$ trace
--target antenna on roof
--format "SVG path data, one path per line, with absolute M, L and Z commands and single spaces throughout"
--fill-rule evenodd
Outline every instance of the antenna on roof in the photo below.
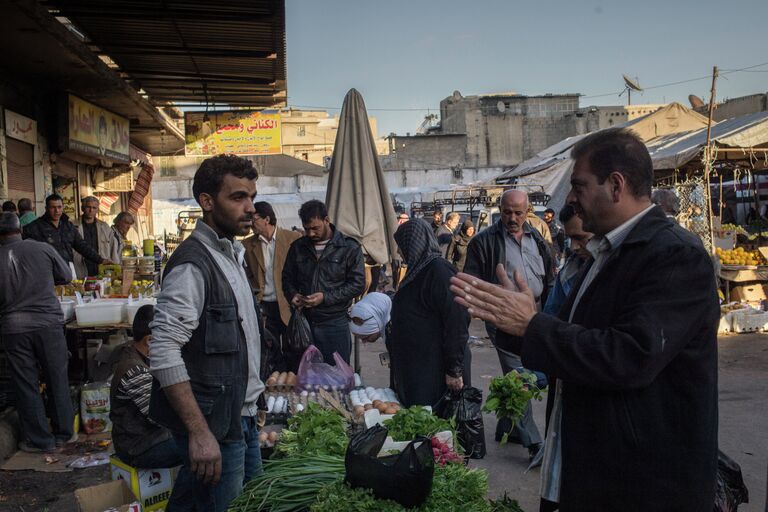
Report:
M 625 89 L 618 95 L 621 96 L 625 92 L 627 93 L 628 103 L 626 104 L 631 105 L 631 91 L 634 90 L 639 92 L 643 92 L 643 88 L 639 85 L 637 77 L 633 80 L 625 74 L 623 74 L 623 79 L 625 83 Z

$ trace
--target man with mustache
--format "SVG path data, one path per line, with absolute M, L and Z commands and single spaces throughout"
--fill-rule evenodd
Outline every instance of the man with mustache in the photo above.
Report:
M 528 195 L 524 191 L 512 189 L 504 192 L 500 199 L 501 218 L 499 222 L 475 236 L 469 244 L 464 272 L 490 282 L 497 282 L 496 267 L 500 263 L 511 278 L 518 271 L 525 279 L 536 300 L 538 309 L 546 302 L 549 290 L 553 281 L 553 264 L 549 245 L 544 238 L 527 220 L 529 205 Z M 530 458 L 534 457 L 541 445 L 542 439 L 532 415 L 532 409 L 529 402 L 520 421 L 514 426 L 508 421 L 498 421 L 495 438 L 500 441 L 506 433 L 511 433 L 511 439 L 518 442 L 528 449 Z M 496 347 L 501 365 L 504 374 L 522 366 L 519 355 L 515 352 L 499 348 L 496 344 L 496 327 L 490 323 L 485 324 L 489 336 Z
M 602 130 L 582 139 L 571 152 L 574 163 L 568 200 L 583 221 L 583 230 L 595 234 L 587 245 L 592 258 L 556 316 L 537 312 L 535 299 L 520 275 L 515 286 L 501 268 L 497 269 L 501 287 L 461 274 L 452 279 L 455 298 L 475 316 L 493 323 L 499 329 L 498 344 L 520 352 L 526 367 L 546 373 L 550 378 L 549 406 L 551 411 L 542 468 L 542 510 L 581 511 L 618 511 L 697 512 L 712 509 L 716 487 L 718 418 L 717 330 L 720 316 L 713 263 L 698 237 L 680 227 L 651 202 L 653 163 L 644 142 L 628 129 Z
M 245 249 L 235 237 L 249 234 L 254 210 L 257 173 L 250 161 L 233 155 L 218 155 L 203 162 L 193 178 L 193 194 L 204 212 L 191 236 L 174 251 L 165 269 L 163 285 L 151 324 L 150 369 L 154 379 L 149 411 L 150 418 L 171 430 L 184 462 L 175 483 L 168 507 L 169 512 L 188 510 L 219 512 L 227 509 L 230 501 L 241 493 L 244 482 L 261 472 L 257 422 L 257 400 L 265 388 L 260 379 L 260 324 L 255 299 L 243 267 Z

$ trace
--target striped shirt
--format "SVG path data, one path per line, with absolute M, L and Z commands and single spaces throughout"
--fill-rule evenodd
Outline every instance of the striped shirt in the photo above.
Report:
M 118 385 L 115 396 L 118 400 L 129 400 L 137 407 L 143 416 L 147 417 L 152 384 L 152 377 L 147 366 L 137 365 L 125 372 Z

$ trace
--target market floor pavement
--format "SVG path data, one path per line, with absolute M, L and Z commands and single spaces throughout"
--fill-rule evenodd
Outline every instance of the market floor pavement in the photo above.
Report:
M 740 464 L 750 493 L 750 503 L 739 508 L 739 512 L 757 512 L 765 510 L 766 492 L 766 470 L 768 466 L 768 348 L 768 334 L 746 334 L 720 337 L 720 448 Z M 108 468 L 102 467 L 55 474 L 26 471 L 12 472 L 0 472 L 0 511 L 75 510 L 73 491 L 78 488 L 95 485 L 108 479 Z M 488 454 L 485 459 L 471 462 L 473 466 L 489 470 L 490 497 L 495 497 L 506 492 L 518 501 L 527 512 L 538 511 L 539 468 L 526 473 L 528 462 L 527 451 L 519 445 L 509 444 L 501 448 L 493 439 L 496 422 L 493 416 L 485 415 L 485 426 Z M 501 371 L 495 351 L 487 339 L 482 324 L 473 321 L 470 333 L 479 338 L 483 345 L 473 347 L 473 384 L 487 393 L 489 380 Z M 366 383 L 377 387 L 387 386 L 389 381 L 388 369 L 380 365 L 379 354 L 384 351 L 383 343 L 362 345 L 361 352 L 362 374 Z M 544 422 L 544 401 L 533 404 L 535 420 L 543 431 Z

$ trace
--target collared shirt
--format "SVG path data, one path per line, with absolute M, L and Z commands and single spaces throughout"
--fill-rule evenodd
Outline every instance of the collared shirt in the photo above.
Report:
M 544 263 L 535 240 L 531 233 L 532 227 L 526 222 L 523 226 L 523 235 L 520 241 L 504 229 L 505 251 L 506 255 L 505 268 L 510 280 L 515 283 L 514 274 L 516 270 L 522 273 L 526 280 L 529 288 L 538 302 L 544 288 L 545 271 Z
M 550 418 L 551 427 L 547 436 L 541 474 L 541 497 L 553 502 L 559 502 L 562 471 L 562 393 L 564 384 L 562 380 L 558 380 L 555 391 L 555 396 Z M 583 295 L 600 271 L 611 253 L 617 249 L 624 241 L 632 230 L 655 205 L 651 205 L 610 232 L 603 237 L 593 237 L 587 244 L 586 248 L 592 255 L 594 260 L 578 291 L 569 315 L 569 322 L 571 322 L 578 305 Z
M 181 264 L 165 277 L 155 312 L 154 320 L 150 325 L 153 337 L 150 347 L 151 371 L 163 387 L 190 380 L 181 353 L 182 346 L 188 342 L 193 332 L 198 326 L 204 305 L 205 293 L 205 281 L 199 268 L 192 264 Z M 238 311 L 247 346 L 249 371 L 245 402 L 241 414 L 245 416 L 255 416 L 257 411 L 256 401 L 265 388 L 259 377 L 260 367 L 260 335 L 252 291 L 243 266 L 245 249 L 240 242 L 221 238 L 203 221 L 197 223 L 191 236 L 202 242 L 228 280 L 236 299 Z
M 277 233 L 277 228 L 275 227 L 271 240 L 267 240 L 264 236 L 259 235 L 259 242 L 260 242 L 264 258 L 265 274 L 265 280 L 262 300 L 266 302 L 277 302 L 277 295 L 274 280 L 274 266 L 273 268 Z

